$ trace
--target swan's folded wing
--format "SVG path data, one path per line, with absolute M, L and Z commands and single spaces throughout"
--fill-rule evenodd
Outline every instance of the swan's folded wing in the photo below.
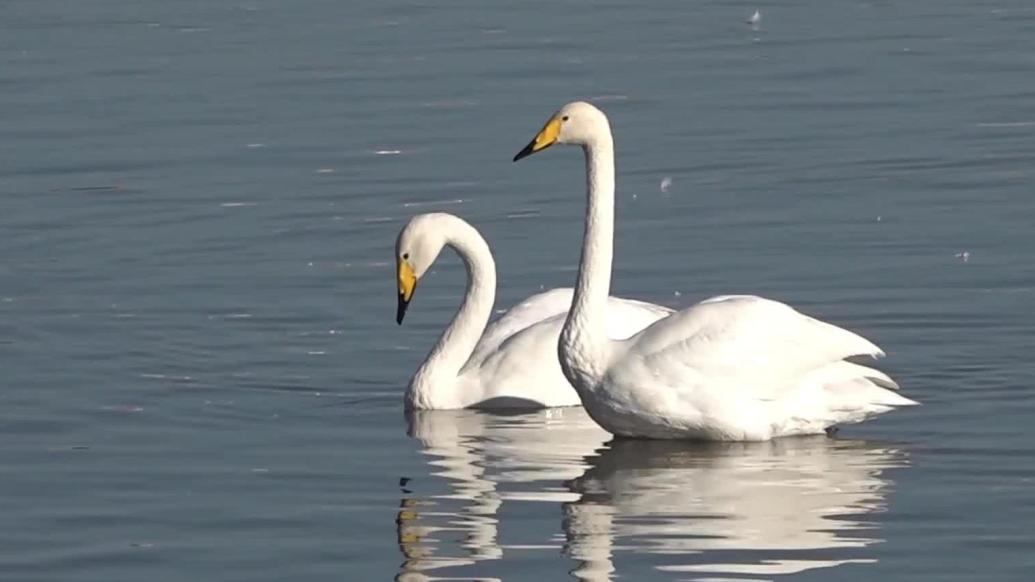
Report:
M 710 382 L 721 379 L 723 385 L 755 389 L 785 385 L 783 380 L 792 379 L 824 365 L 858 355 L 882 356 L 883 352 L 874 344 L 854 333 L 801 314 L 785 304 L 753 296 L 726 296 L 707 300 L 686 310 L 672 314 L 631 339 L 624 357 L 636 361 L 638 370 L 650 373 L 667 384 L 678 385 L 683 377 L 691 384 L 705 379 Z
M 468 362 L 480 362 L 489 354 L 495 351 L 509 338 L 529 327 L 552 317 L 568 313 L 574 292 L 571 288 L 556 288 L 529 297 L 509 310 L 487 326 Z
M 634 335 L 659 320 L 668 317 L 675 311 L 667 307 L 646 302 L 622 298 L 609 297 L 607 311 L 606 328 L 608 338 L 614 340 L 624 340 Z
M 557 288 L 531 296 L 513 307 L 487 327 L 468 362 L 481 362 L 492 353 L 499 350 L 509 339 L 533 326 L 542 324 L 553 318 L 560 318 L 561 325 L 571 306 L 573 295 L 573 288 Z M 608 302 L 607 325 L 608 337 L 612 339 L 625 339 L 635 334 L 656 321 L 674 313 L 670 308 L 638 300 L 610 297 Z M 551 350 L 556 348 L 551 345 Z
M 559 379 L 566 386 L 557 356 L 559 336 L 567 316 L 567 309 L 561 313 L 530 324 L 505 337 L 491 349 L 480 344 L 478 349 L 487 348 L 470 359 L 467 366 L 479 366 L 484 376 L 489 370 L 499 378 L 530 376 L 532 367 L 542 377 Z M 611 297 L 609 301 L 606 316 L 606 329 L 609 338 L 618 340 L 628 338 L 648 326 L 672 313 L 670 308 L 643 302 Z

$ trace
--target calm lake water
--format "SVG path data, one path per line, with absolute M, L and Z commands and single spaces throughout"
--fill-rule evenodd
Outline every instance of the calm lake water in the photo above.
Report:
M 1035 6 L 1028 0 L 589 2 L 250 1 L 8 0 L 0 8 L 0 576 L 10 581 L 264 580 L 1031 580 L 1035 559 Z M 722 445 L 611 441 L 578 408 L 512 416 L 467 412 L 402 413 L 403 387 L 459 303 L 463 266 L 448 252 L 422 285 L 403 328 L 394 323 L 393 243 L 402 222 L 419 211 L 446 210 L 473 221 L 492 244 L 499 264 L 501 309 L 540 289 L 573 283 L 584 199 L 581 154 L 563 149 L 514 165 L 510 160 L 557 107 L 575 98 L 593 99 L 612 116 L 620 173 L 615 293 L 679 307 L 718 293 L 761 293 L 865 334 L 890 354 L 881 364 L 923 406 L 896 412 L 828 438 Z M 758 8 L 760 26 L 744 22 Z

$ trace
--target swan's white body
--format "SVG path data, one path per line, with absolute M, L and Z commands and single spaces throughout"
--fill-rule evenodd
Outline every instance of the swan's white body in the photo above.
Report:
M 556 347 L 565 316 L 571 305 L 573 292 L 570 288 L 554 289 L 528 298 L 488 325 L 494 302 L 496 281 L 495 266 L 488 245 L 474 227 L 455 216 L 443 212 L 415 216 L 401 232 L 396 248 L 402 282 L 403 264 L 413 275 L 413 283 L 406 298 L 407 304 L 415 281 L 431 266 L 443 246 L 451 246 L 464 261 L 468 274 L 467 291 L 459 311 L 413 377 L 406 392 L 406 405 L 414 409 L 507 408 L 533 408 L 581 405 L 580 398 L 561 372 Z M 611 338 L 626 338 L 673 311 L 668 308 L 638 301 L 607 297 L 605 331 Z
M 785 304 L 753 296 L 719 296 L 667 316 L 625 340 L 608 339 L 603 319 L 612 265 L 614 217 L 614 144 L 606 115 L 588 103 L 576 102 L 562 108 L 515 160 L 556 143 L 581 145 L 586 155 L 588 201 L 583 245 L 573 303 L 561 332 L 558 351 L 563 372 L 576 389 L 589 414 L 605 429 L 619 436 L 716 440 L 763 440 L 787 435 L 820 433 L 836 424 L 858 422 L 898 406 L 917 404 L 895 392 L 897 385 L 885 373 L 844 360 L 853 356 L 883 356 L 883 352 L 871 342 L 851 332 L 801 314 Z

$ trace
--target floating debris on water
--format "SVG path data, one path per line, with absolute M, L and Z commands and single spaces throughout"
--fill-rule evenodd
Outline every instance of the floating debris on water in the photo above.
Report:
M 969 251 L 964 250 L 955 254 L 955 257 L 961 261 L 961 262 L 965 263 L 969 262 L 970 255 Z
M 761 22 L 762 18 L 760 11 L 756 9 L 754 12 L 746 21 L 748 23 L 755 29 L 757 29 Z
M 664 193 L 668 192 L 673 182 L 672 177 L 664 177 L 661 181 L 659 185 L 659 190 Z

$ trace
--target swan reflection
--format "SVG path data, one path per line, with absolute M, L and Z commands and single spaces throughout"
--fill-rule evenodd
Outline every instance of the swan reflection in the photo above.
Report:
M 399 549 L 405 558 L 397 580 L 412 581 L 433 579 L 425 572 L 441 568 L 470 566 L 482 561 L 502 558 L 503 552 L 498 540 L 499 519 L 497 515 L 504 501 L 574 502 L 580 497 L 564 488 L 564 483 L 581 475 L 587 466 L 585 459 L 610 439 L 610 435 L 598 427 L 581 408 L 557 408 L 513 415 L 502 415 L 473 410 L 414 411 L 407 414 L 408 434 L 420 442 L 432 475 L 447 479 L 449 492 L 423 496 L 412 493 L 410 483 L 403 483 L 403 498 L 396 518 Z M 543 538 L 543 543 L 559 549 L 561 543 Z M 559 529 L 555 520 L 550 535 Z M 475 578 L 481 580 L 493 580 L 497 578 Z
M 653 567 L 694 579 L 728 579 L 731 575 L 768 576 L 874 560 L 865 548 L 881 540 L 875 524 L 866 517 L 884 509 L 891 484 L 885 469 L 907 465 L 906 453 L 892 447 L 821 437 L 806 437 L 755 443 L 704 444 L 668 441 L 612 441 L 590 461 L 591 467 L 581 476 L 569 482 L 570 490 L 581 497 L 564 505 L 564 527 L 568 540 L 567 553 L 579 563 L 572 573 L 576 578 L 595 581 L 612 580 L 616 551 L 656 554 Z
M 907 453 L 893 446 L 822 437 L 791 438 L 762 443 L 697 443 L 662 441 L 613 440 L 579 408 L 565 408 L 506 416 L 471 410 L 414 412 L 408 416 L 410 436 L 418 441 L 429 471 L 401 484 L 403 491 L 396 521 L 399 548 L 403 558 L 397 580 L 409 582 L 437 579 L 498 580 L 514 567 L 505 562 L 536 551 L 541 558 L 568 556 L 557 567 L 555 579 L 569 572 L 578 580 L 611 581 L 618 574 L 633 580 L 656 576 L 696 580 L 756 579 L 876 560 L 871 545 L 882 540 L 874 514 L 883 510 L 893 485 L 887 469 L 908 465 Z M 500 542 L 501 531 L 506 531 L 506 546 Z

